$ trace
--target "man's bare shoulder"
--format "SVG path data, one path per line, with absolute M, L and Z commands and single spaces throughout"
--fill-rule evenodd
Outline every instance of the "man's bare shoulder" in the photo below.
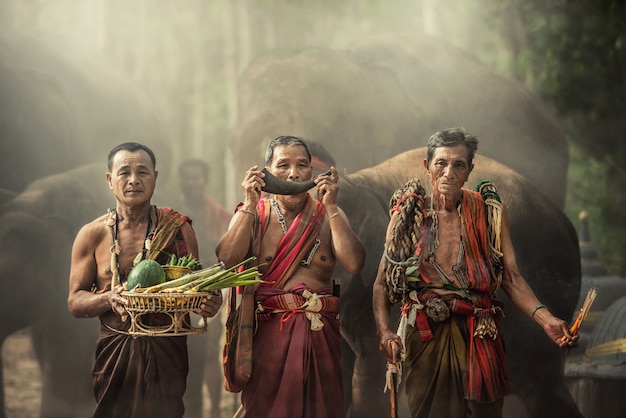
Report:
M 94 239 L 99 237 L 106 233 L 110 230 L 106 223 L 109 216 L 107 213 L 101 216 L 82 226 L 78 234 L 79 236 L 88 237 Z

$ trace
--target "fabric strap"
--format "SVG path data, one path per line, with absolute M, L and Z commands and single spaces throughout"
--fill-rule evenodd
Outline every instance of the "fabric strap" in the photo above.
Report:
M 158 208 L 154 206 L 150 213 L 152 225 L 155 225 L 155 229 L 153 233 L 151 249 L 148 251 L 147 258 L 155 260 L 161 256 L 162 259 L 164 254 L 159 251 L 164 249 L 171 245 L 172 241 L 179 232 L 180 227 L 189 220 L 187 217 L 170 208 Z M 180 253 L 183 254 L 182 250 Z
M 263 276 L 264 281 L 272 283 L 274 287 L 281 288 L 288 280 L 299 265 L 301 260 L 306 256 L 313 246 L 321 228 L 325 210 L 320 202 L 311 198 L 307 192 L 303 210 L 297 215 L 280 241 L 277 247 L 273 261 Z M 257 210 L 262 215 L 260 219 L 260 227 L 255 242 L 260 243 L 269 223 L 270 213 L 271 213 L 269 200 L 263 199 L 258 202 Z M 261 250 L 257 248 L 257 254 Z
M 495 303 L 491 296 L 496 292 L 499 284 L 491 262 L 492 256 L 487 235 L 487 219 L 483 199 L 478 192 L 464 189 L 461 205 L 461 232 L 465 253 L 465 263 L 473 302 L 457 299 L 446 300 L 451 312 L 467 316 L 470 339 L 468 346 L 468 371 L 465 384 L 466 398 L 482 402 L 492 402 L 508 394 L 510 381 L 499 324 L 494 318 L 486 318 L 496 331 L 497 338 L 482 338 L 475 335 L 478 328 L 485 320 L 476 315 L 476 312 L 489 312 Z M 426 316 L 419 310 L 415 320 L 423 340 L 427 341 L 433 339 Z M 419 299 L 424 305 L 433 294 L 427 290 L 420 293 Z M 424 282 L 431 282 L 423 274 Z

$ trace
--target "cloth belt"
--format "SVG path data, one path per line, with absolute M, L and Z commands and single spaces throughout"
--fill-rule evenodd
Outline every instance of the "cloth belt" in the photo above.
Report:
M 257 307 L 257 318 L 260 320 L 269 319 L 268 315 L 282 313 L 281 320 L 281 331 L 283 323 L 290 319 L 298 313 L 304 313 L 311 324 L 311 330 L 318 331 L 323 328 L 322 316 L 330 318 L 336 319 L 339 312 L 340 304 L 339 298 L 332 295 L 320 295 L 306 290 L 300 295 L 291 293 L 287 293 L 271 297 L 262 302 L 258 302 Z
M 451 313 L 468 316 L 471 316 L 470 328 L 474 337 L 484 338 L 486 336 L 496 340 L 498 333 L 494 319 L 501 319 L 504 315 L 501 302 L 492 299 L 493 306 L 483 308 L 477 307 L 468 301 L 454 298 L 445 301 Z M 420 333 L 420 336 L 423 341 L 428 341 L 434 339 L 428 320 L 428 316 L 424 311 L 425 305 L 431 299 L 440 297 L 432 292 L 423 292 L 418 298 L 412 297 L 403 305 L 401 321 L 398 333 L 404 341 L 406 334 L 406 325 L 412 326 L 416 325 Z

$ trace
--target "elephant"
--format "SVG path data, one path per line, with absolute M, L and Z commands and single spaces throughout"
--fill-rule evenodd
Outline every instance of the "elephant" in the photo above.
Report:
M 180 194 L 173 189 L 166 193 L 174 153 L 169 142 L 169 131 L 154 100 L 126 77 L 114 70 L 99 57 L 57 42 L 55 37 L 44 38 L 5 36 L 0 39 L 0 194 L 1 213 L 0 237 L 11 244 L 0 256 L 0 276 L 4 286 L 1 311 L 5 319 L 0 327 L 0 346 L 13 332 L 31 326 L 34 344 L 43 374 L 42 417 L 82 417 L 91 415 L 93 400 L 91 374 L 98 326 L 93 321 L 72 319 L 67 309 L 67 292 L 71 243 L 80 226 L 102 214 L 114 202 L 105 181 L 106 157 L 110 149 L 121 142 L 136 141 L 150 146 L 158 157 L 159 183 L 155 197 L 164 196 L 163 204 L 176 207 L 173 198 Z M 202 337 L 189 338 L 189 352 L 194 364 L 185 401 L 191 405 L 202 405 L 202 370 L 206 357 L 206 344 Z M 4 388 L 0 384 L 0 417 L 4 417 Z M 188 416 L 200 416 L 199 406 L 188 410 Z
M 0 237 L 7 245 L 0 255 L 0 276 L 3 280 L 3 291 L 0 297 L 0 314 L 5 319 L 0 326 L 0 346 L 10 334 L 30 326 L 34 346 L 42 371 L 43 385 L 41 418 L 60 417 L 67 418 L 91 416 L 95 405 L 92 389 L 92 371 L 99 325 L 96 319 L 77 319 L 71 316 L 67 307 L 68 283 L 71 248 L 74 238 L 80 227 L 99 216 L 116 203 L 105 179 L 106 166 L 104 162 L 85 165 L 35 181 L 23 192 L 4 206 L 0 215 Z M 186 417 L 202 417 L 202 388 L 205 377 L 202 372 L 206 363 L 208 340 L 216 335 L 205 334 L 188 336 L 190 370 L 185 397 Z M 181 193 L 158 185 L 152 203 L 162 206 L 180 207 L 175 197 Z M 3 388 L 0 384 L 0 417 L 5 417 Z M 216 379 L 221 383 L 221 376 L 211 376 Z
M 241 75 L 237 86 L 238 114 L 228 140 L 235 167 L 241 174 L 252 165 L 263 165 L 260 160 L 269 141 L 279 135 L 295 135 L 322 144 L 336 159 L 341 173 L 339 201 L 367 249 L 366 263 L 361 273 L 350 278 L 339 269 L 342 286 L 343 367 L 349 414 L 355 417 L 386 416 L 388 407 L 382 392 L 385 364 L 378 352 L 371 305 L 371 289 L 383 248 L 388 216 L 388 203 L 395 189 L 401 187 L 408 178 L 420 176 L 424 151 L 415 151 L 416 142 L 425 142 L 432 133 L 444 128 L 462 125 L 480 139 L 480 155 L 471 181 L 482 176 L 495 180 L 510 210 L 512 233 L 521 272 L 553 313 L 564 319 L 571 318 L 581 286 L 579 247 L 574 228 L 563 213 L 569 153 L 565 135 L 541 101 L 516 82 L 505 78 L 466 53 L 438 39 L 417 33 L 394 33 L 365 38 L 342 50 L 320 47 L 301 50 L 274 50 L 256 58 Z M 555 416 L 580 417 L 564 382 L 562 368 L 563 354 L 526 316 L 513 307 L 508 309 L 504 324 L 514 394 L 505 405 L 517 403 L 527 416 L 540 417 Z M 511 408 L 507 407 L 507 416 L 512 416 Z
M 29 184 L 37 179 L 75 167 L 102 160 L 111 148 L 121 142 L 132 140 L 139 142 L 166 142 L 169 136 L 162 112 L 151 98 L 125 76 L 116 71 L 99 56 L 72 47 L 61 42 L 54 36 L 45 37 L 11 36 L 0 37 L 0 190 L 19 194 Z M 161 160 L 161 170 L 165 172 L 168 153 L 158 152 Z M 22 165 L 27 161 L 29 165 L 26 171 Z
M 416 141 L 425 141 L 434 131 L 462 125 L 481 138 L 481 152 L 518 172 L 560 207 L 564 206 L 567 168 L 569 157 L 565 134 L 541 102 L 518 83 L 504 77 L 461 50 L 438 39 L 417 33 L 395 33 L 368 37 L 342 50 L 319 47 L 300 50 L 274 50 L 256 58 L 240 76 L 237 87 L 238 115 L 228 141 L 239 173 L 258 162 L 271 138 L 281 135 L 295 135 L 320 143 L 336 158 L 342 170 L 347 173 L 377 164 L 399 153 L 416 147 Z
M 364 244 L 367 254 L 365 265 L 359 274 L 350 277 L 338 267 L 336 274 L 341 284 L 341 311 L 342 331 L 345 347 L 342 359 L 350 416 L 362 418 L 388 416 L 389 404 L 388 395 L 384 394 L 385 362 L 378 352 L 378 342 L 372 308 L 372 289 L 383 250 L 386 230 L 389 219 L 389 201 L 395 190 L 402 187 L 408 179 L 418 178 L 426 188 L 429 183 L 422 162 L 426 157 L 426 148 L 417 148 L 402 153 L 375 166 L 341 176 L 339 182 L 338 204 L 348 216 L 352 227 Z M 581 284 L 580 252 L 575 228 L 561 210 L 526 179 L 510 168 L 488 157 L 477 155 L 474 160 L 475 167 L 466 186 L 470 187 L 482 179 L 492 179 L 509 211 L 512 238 L 520 271 L 540 299 L 554 315 L 567 320 L 571 318 L 577 303 Z M 502 293 L 501 297 L 505 303 L 505 317 L 502 323 L 507 356 L 512 382 L 512 394 L 505 403 L 505 417 L 582 417 L 566 386 L 563 374 L 564 354 L 529 317 L 529 313 L 517 310 Z M 521 411 L 511 411 L 513 403 L 521 407 Z M 399 315 L 395 309 L 395 321 Z

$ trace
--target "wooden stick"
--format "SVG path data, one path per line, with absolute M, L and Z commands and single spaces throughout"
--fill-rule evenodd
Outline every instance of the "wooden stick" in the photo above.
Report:
M 577 335 L 580 328 L 583 322 L 587 317 L 593 303 L 597 295 L 597 289 L 593 285 L 589 290 L 584 301 L 579 313 L 576 319 L 572 325 L 569 330 L 570 334 Z M 566 337 L 564 335 L 560 341 L 565 341 Z
M 391 418 L 398 418 L 398 398 L 397 389 L 398 381 L 397 370 L 391 369 L 391 384 L 389 388 L 390 394 Z M 391 347 L 393 351 L 394 355 L 394 359 L 395 361 L 396 344 L 392 340 Z M 393 363 L 394 367 L 398 363 Z

